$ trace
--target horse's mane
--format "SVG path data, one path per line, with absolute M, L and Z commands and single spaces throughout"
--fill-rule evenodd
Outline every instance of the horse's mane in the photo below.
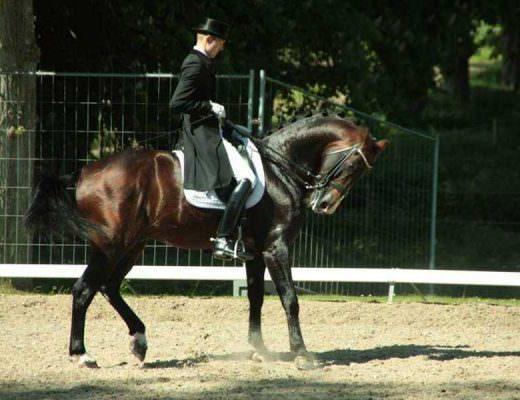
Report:
M 309 116 L 293 118 L 290 122 L 273 131 L 270 131 L 267 136 L 259 140 L 255 140 L 255 143 L 261 152 L 269 147 L 280 148 L 286 142 L 293 139 L 305 137 L 307 135 L 314 135 L 318 134 L 328 136 L 326 135 L 338 136 L 345 130 L 358 130 L 367 131 L 365 129 L 356 124 L 353 120 L 334 114 L 319 113 Z
M 348 125 L 349 129 L 354 129 L 358 128 L 354 121 L 348 118 L 346 118 L 341 114 L 330 114 L 326 112 L 321 112 L 321 113 L 301 115 L 294 116 L 289 120 L 282 123 L 278 125 L 277 129 L 272 129 L 266 134 L 270 135 L 285 132 L 286 130 L 306 128 L 311 128 L 318 123 L 323 123 L 323 121 L 328 120 L 340 121 Z

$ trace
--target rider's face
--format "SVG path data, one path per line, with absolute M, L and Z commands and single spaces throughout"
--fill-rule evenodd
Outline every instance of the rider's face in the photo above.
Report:
M 224 49 L 225 41 L 226 40 L 210 35 L 209 35 L 206 42 L 205 46 L 205 50 L 209 58 L 214 58 Z

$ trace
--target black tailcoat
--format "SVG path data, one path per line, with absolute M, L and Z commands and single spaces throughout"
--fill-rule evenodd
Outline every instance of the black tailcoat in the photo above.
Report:
M 197 50 L 192 50 L 184 60 L 181 69 L 181 75 L 169 105 L 174 113 L 182 113 L 183 121 L 183 139 L 185 160 L 184 169 L 184 187 L 189 189 L 208 190 L 229 186 L 233 177 L 232 170 L 218 128 L 218 120 L 212 112 L 209 100 L 215 100 L 216 83 L 215 70 L 212 60 Z

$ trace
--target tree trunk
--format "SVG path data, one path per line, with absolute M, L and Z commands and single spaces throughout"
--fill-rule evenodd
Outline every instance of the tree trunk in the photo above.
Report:
M 470 98 L 470 94 L 469 71 L 469 55 L 464 52 L 457 55 L 455 62 L 455 69 L 453 79 L 453 87 L 455 95 L 459 102 L 463 105 L 469 104 Z
M 469 104 L 471 92 L 470 90 L 469 71 L 469 57 L 471 56 L 472 50 L 462 45 L 458 45 L 451 61 L 450 65 L 445 67 L 444 70 L 447 90 L 453 94 L 457 101 L 463 106 Z
M 469 104 L 471 94 L 469 74 L 469 59 L 475 51 L 475 47 L 473 34 L 474 26 L 474 22 L 478 15 L 478 13 L 474 3 L 468 0 L 458 0 L 451 3 L 447 2 L 449 21 L 445 21 L 443 36 L 444 39 L 441 50 L 442 58 L 441 68 L 445 79 L 446 87 L 453 95 L 459 104 L 464 107 Z
M 516 93 L 520 88 L 520 28 L 518 25 L 517 21 L 513 22 L 509 21 L 504 23 L 503 41 L 504 49 L 504 59 L 502 73 L 502 78 L 504 83 L 512 88 Z
M 33 177 L 34 135 L 36 116 L 36 77 L 27 73 L 36 71 L 39 54 L 35 41 L 33 6 L 33 0 L 1 0 L 0 5 L 0 237 L 4 239 L 0 243 L 0 263 L 31 263 L 31 235 L 26 232 L 22 224 L 22 217 L 29 203 Z

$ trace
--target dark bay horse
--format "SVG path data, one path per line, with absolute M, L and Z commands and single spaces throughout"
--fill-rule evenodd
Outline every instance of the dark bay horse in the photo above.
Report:
M 156 239 L 184 249 L 209 249 L 219 221 L 219 211 L 196 208 L 187 203 L 183 196 L 182 177 L 178 160 L 166 151 L 128 150 L 84 166 L 76 184 L 75 203 L 67 197 L 64 178 L 42 177 L 35 191 L 34 199 L 26 215 L 26 226 L 35 231 L 59 234 L 66 232 L 88 239 L 92 248 L 88 265 L 82 276 L 73 286 L 72 321 L 69 350 L 70 356 L 77 356 L 81 365 L 96 366 L 95 360 L 85 351 L 84 334 L 86 312 L 95 294 L 100 291 L 128 325 L 132 353 L 143 363 L 147 348 L 145 326 L 120 295 L 120 285 L 142 251 L 147 239 Z M 387 140 L 375 141 L 367 130 L 339 117 L 318 115 L 300 120 L 256 142 L 263 157 L 266 179 L 266 191 L 261 201 L 247 212 L 244 234 L 246 246 L 256 257 L 246 265 L 250 309 L 249 320 L 249 342 L 255 349 L 254 358 L 261 358 L 268 354 L 261 335 L 261 312 L 264 296 L 264 274 L 267 267 L 277 290 L 288 321 L 290 348 L 300 369 L 314 366 L 314 359 L 306 350 L 299 323 L 299 306 L 291 274 L 288 249 L 298 234 L 305 205 L 320 214 L 333 214 L 355 181 L 370 167 L 387 144 Z

